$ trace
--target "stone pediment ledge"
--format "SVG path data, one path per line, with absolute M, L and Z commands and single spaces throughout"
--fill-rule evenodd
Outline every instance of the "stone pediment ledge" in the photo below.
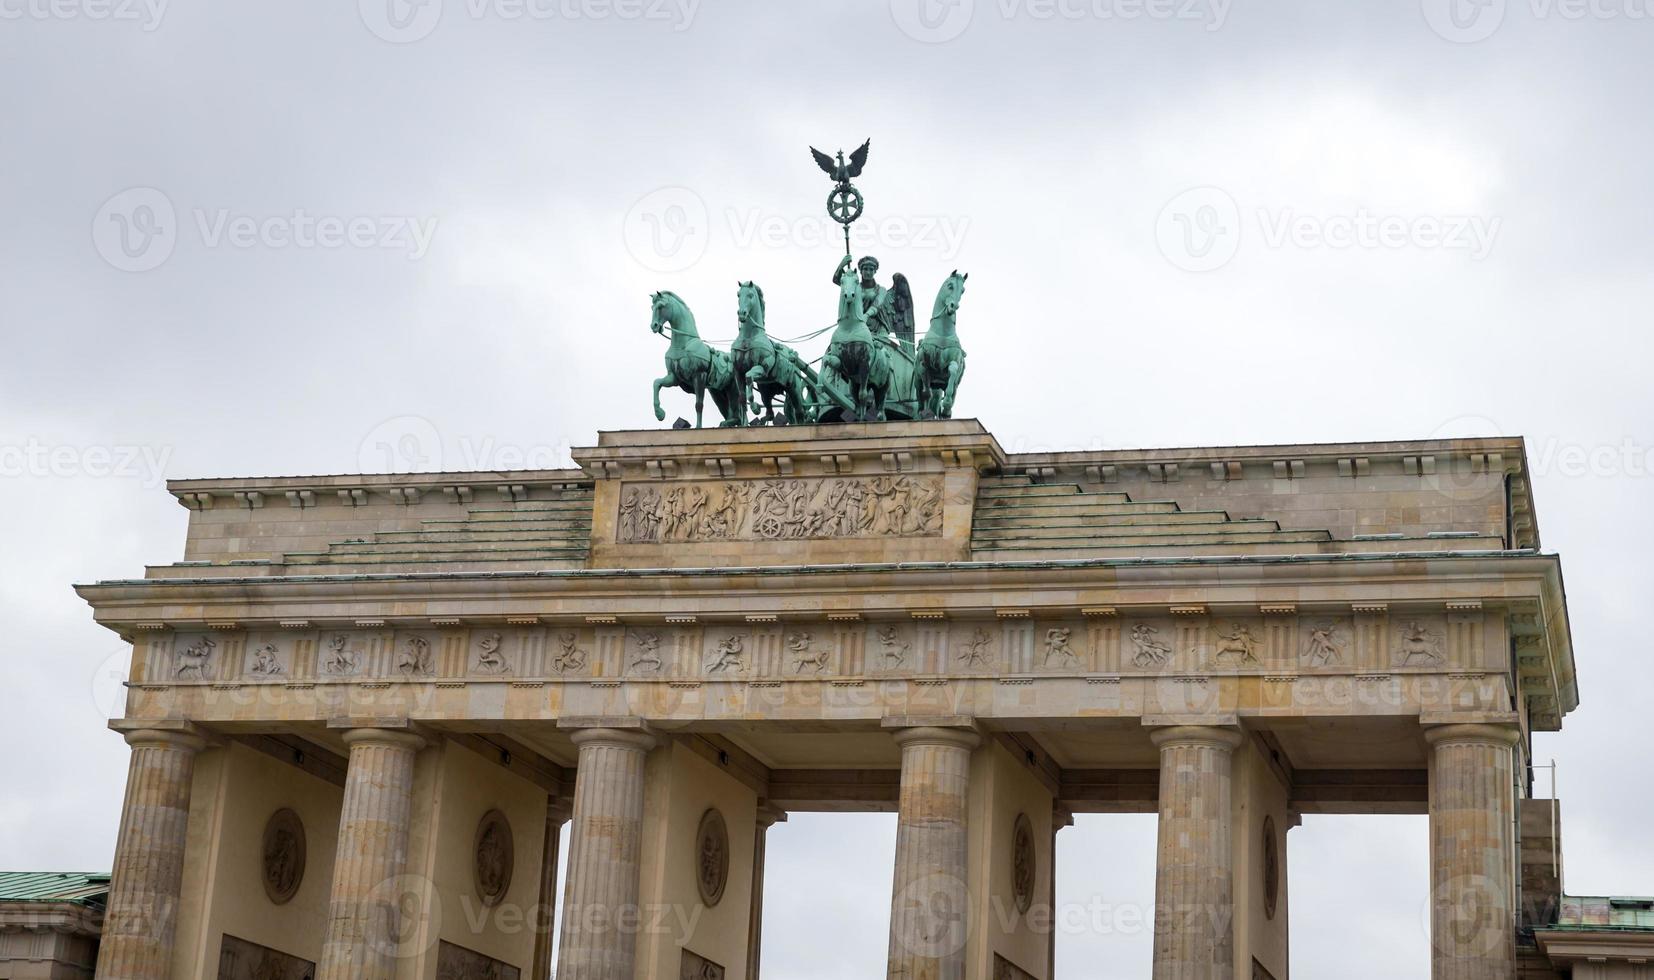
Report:
M 921 422 L 687 430 L 646 430 L 599 433 L 598 446 L 573 449 L 574 459 L 591 479 L 680 479 L 812 475 L 928 471 L 955 466 L 997 471 L 1004 469 L 1007 457 L 995 438 L 975 419 Z
M 388 474 L 366 474 L 180 479 L 167 481 L 167 490 L 186 508 L 197 511 L 226 506 L 250 510 L 279 506 L 303 509 L 341 500 L 357 505 L 371 501 L 413 504 L 428 496 L 460 502 L 496 497 L 511 501 L 524 495 L 526 487 L 565 487 L 590 483 L 586 474 L 577 468 L 546 470 L 476 471 Z

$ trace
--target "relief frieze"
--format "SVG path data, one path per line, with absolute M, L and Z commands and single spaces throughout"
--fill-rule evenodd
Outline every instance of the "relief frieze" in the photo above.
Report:
M 900 476 L 754 480 L 626 485 L 621 492 L 616 537 L 620 544 L 651 544 L 723 541 L 775 541 L 811 539 L 939 536 L 942 532 L 942 479 L 938 476 Z

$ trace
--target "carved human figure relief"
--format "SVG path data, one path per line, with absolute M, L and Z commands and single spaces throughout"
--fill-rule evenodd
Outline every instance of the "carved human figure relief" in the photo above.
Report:
M 1304 648 L 1301 654 L 1301 661 L 1310 666 L 1326 666 L 1343 662 L 1343 640 L 1339 633 L 1338 623 L 1332 622 L 1313 624 L 1307 628 Z
M 180 679 L 190 676 L 204 680 L 210 677 L 211 658 L 217 644 L 211 638 L 203 637 L 188 646 L 178 650 L 175 656 L 175 676 Z
M 630 662 L 630 669 L 637 670 L 659 671 L 664 666 L 659 651 L 662 636 L 657 632 L 634 632 L 630 633 L 637 646 L 637 651 Z
M 1234 665 L 1257 664 L 1258 660 L 1255 654 L 1258 642 L 1246 624 L 1231 624 L 1229 629 L 1217 634 L 1214 646 L 1213 665 L 1220 665 L 1226 663 Z
M 988 631 L 979 627 L 974 629 L 972 637 L 965 645 L 964 649 L 957 658 L 965 661 L 966 666 L 986 666 L 989 662 L 988 648 L 991 642 L 992 638 Z
M 1441 633 L 1414 620 L 1400 625 L 1397 631 L 1397 645 L 1395 653 L 1395 666 L 1410 666 L 1420 663 L 1431 666 L 1438 665 L 1444 661 Z
M 1077 666 L 1080 658 L 1071 648 L 1070 641 L 1072 634 L 1071 628 L 1063 627 L 1048 628 L 1045 637 L 1045 653 L 1044 664 L 1049 665 L 1054 658 L 1060 658 L 1065 666 Z
M 795 479 L 633 486 L 624 487 L 618 509 L 616 531 L 619 543 L 664 543 L 731 540 L 790 540 L 890 536 L 936 536 L 942 532 L 942 483 L 938 477 L 902 476 L 870 478 Z
M 785 641 L 792 657 L 795 672 L 802 673 L 808 667 L 813 667 L 816 673 L 824 673 L 828 668 L 831 651 L 827 649 L 812 651 L 810 647 L 812 642 L 812 634 L 807 631 L 796 631 L 788 634 Z
M 425 637 L 413 636 L 407 638 L 398 657 L 397 668 L 403 674 L 417 676 L 426 676 L 434 672 L 431 644 Z
M 883 649 L 883 654 L 888 666 L 897 667 L 904 666 L 908 655 L 911 649 L 911 642 L 903 638 L 898 627 L 894 626 L 880 627 L 876 634 Z
M 496 675 L 509 672 L 509 666 L 503 654 L 503 635 L 497 632 L 488 632 L 478 638 L 478 650 L 475 666 L 476 672 Z
M 506 817 L 500 810 L 490 810 L 480 820 L 475 834 L 473 856 L 473 883 L 478 895 L 485 907 L 494 907 L 504 899 L 512 881 L 515 861 L 513 832 Z
M 327 650 L 324 652 L 321 663 L 323 673 L 334 675 L 352 675 L 359 672 L 361 663 L 361 652 L 351 646 L 351 638 L 348 634 L 339 633 L 330 637 Z
M 1130 636 L 1135 649 L 1133 663 L 1139 667 L 1163 666 L 1169 663 L 1172 649 L 1158 638 L 1158 629 L 1147 624 L 1140 623 L 1133 626 Z
M 285 670 L 280 658 L 279 648 L 273 643 L 265 643 L 253 652 L 252 660 L 248 669 L 250 673 L 263 676 L 274 676 L 284 674 Z
M 745 668 L 744 634 L 734 634 L 720 642 L 706 666 L 706 673 L 743 672 Z

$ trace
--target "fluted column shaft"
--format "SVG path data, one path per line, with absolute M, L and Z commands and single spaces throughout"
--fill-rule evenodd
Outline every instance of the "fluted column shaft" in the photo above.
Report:
M 364 728 L 347 731 L 343 736 L 350 749 L 330 899 L 328 929 L 317 974 L 318 980 L 392 980 L 404 937 L 399 898 L 407 892 L 401 879 L 406 869 L 411 821 L 412 787 L 416 755 L 425 742 L 412 732 Z
M 899 815 L 894 874 L 888 976 L 905 980 L 963 980 L 965 948 L 969 933 L 966 829 L 970 762 L 980 737 L 969 730 L 919 727 L 900 730 L 894 736 L 902 751 Z
M 645 760 L 656 740 L 640 731 L 595 728 L 576 731 L 571 735 L 579 750 L 557 980 L 629 980 L 633 975 L 641 911 L 638 906 Z
M 1515 974 L 1513 861 L 1514 777 L 1514 746 L 1520 736 L 1514 728 L 1487 725 L 1463 724 L 1429 728 L 1424 735 L 1433 749 L 1429 791 L 1432 905 L 1432 980 L 1506 980 Z
M 1153 980 L 1232 980 L 1234 974 L 1231 813 L 1233 751 L 1241 742 L 1240 734 L 1230 729 L 1200 726 L 1177 726 L 1155 730 L 1150 737 L 1161 752 Z
M 182 878 L 194 761 L 204 742 L 185 733 L 137 729 L 125 735 L 131 755 L 109 899 L 96 971 L 99 980 L 160 980 L 170 975 Z
M 747 970 L 747 980 L 758 980 L 760 967 L 764 894 L 764 882 L 768 829 L 777 822 L 783 822 L 788 818 L 785 811 L 761 802 L 757 811 L 754 844 L 751 895 L 749 918 L 749 944 Z

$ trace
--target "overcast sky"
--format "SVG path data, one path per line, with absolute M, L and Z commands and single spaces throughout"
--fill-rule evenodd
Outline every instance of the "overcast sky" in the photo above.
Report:
M 0 511 L 0 612 L 11 640 L 0 666 L 0 869 L 108 869 L 128 750 L 102 723 L 117 707 L 121 642 L 98 628 L 68 586 L 180 558 L 186 512 L 163 490 L 163 478 L 555 465 L 602 429 L 655 425 L 647 402 L 664 343 L 647 330 L 651 290 L 677 290 L 713 338 L 732 336 L 736 281 L 761 282 L 774 334 L 798 335 L 832 320 L 838 244 L 821 211 L 828 184 L 805 150 L 872 142 L 863 251 L 911 277 L 922 309 L 952 268 L 972 273 L 958 328 L 972 357 L 958 412 L 981 418 L 1009 450 L 1320 441 L 1501 433 L 1527 436 L 1544 545 L 1564 555 L 1584 705 L 1535 751 L 1560 760 L 1570 892 L 1654 892 L 1654 850 L 1647 845 L 1647 597 L 1654 592 L 1654 394 L 1648 381 L 1654 21 L 1648 0 L 965 0 L 537 0 L 298 0 L 262 4 L 175 0 L 0 0 Z M 1294 972 L 1354 979 L 1426 970 L 1424 819 L 1322 817 L 1289 835 Z M 867 977 L 882 971 L 893 818 L 798 817 L 774 831 L 764 976 L 777 980 Z M 1152 902 L 1152 817 L 1089 817 L 1061 834 L 1060 899 L 1114 905 Z M 1063 937 L 1058 964 L 1064 978 L 1146 977 L 1151 937 L 1110 928 Z M 666 395 L 669 419 L 692 408 L 686 395 Z

